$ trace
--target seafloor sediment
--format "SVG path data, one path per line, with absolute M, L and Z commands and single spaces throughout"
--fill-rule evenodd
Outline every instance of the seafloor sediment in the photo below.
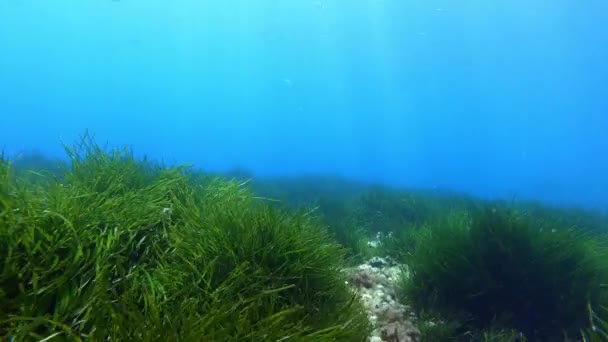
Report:
M 390 257 L 374 257 L 365 263 L 355 267 L 346 269 L 349 284 L 358 295 L 366 310 L 370 321 L 374 329 L 367 341 L 372 342 L 388 341 L 395 342 L 413 342 L 419 340 L 420 333 L 415 324 L 415 315 L 411 307 L 399 301 L 399 287 L 403 274 L 403 267 Z

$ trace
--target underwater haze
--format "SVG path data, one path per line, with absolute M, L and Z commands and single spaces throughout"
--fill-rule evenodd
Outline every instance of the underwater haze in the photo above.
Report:
M 604 210 L 608 209 L 608 2 L 601 0 L 475 0 L 453 1 L 411 0 L 62 0 L 48 1 L 4 0 L 0 2 L 0 147 L 10 154 L 33 150 L 57 157 L 63 155 L 61 141 L 71 143 L 87 129 L 99 140 L 114 145 L 129 144 L 139 153 L 177 163 L 191 162 L 207 171 L 243 168 L 262 176 L 289 176 L 307 174 L 329 174 L 400 186 L 457 190 L 481 196 L 541 200 L 553 204 L 581 206 Z

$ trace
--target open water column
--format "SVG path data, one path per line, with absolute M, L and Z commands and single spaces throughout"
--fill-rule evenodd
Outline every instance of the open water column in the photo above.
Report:
M 54 1 L 2 0 L 0 12 L 0 341 L 123 341 L 608 341 L 608 153 L 608 34 L 606 1 L 440 0 L 58 0 Z

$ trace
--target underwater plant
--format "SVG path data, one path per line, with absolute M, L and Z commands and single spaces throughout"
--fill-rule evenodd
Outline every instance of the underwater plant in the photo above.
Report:
M 255 193 L 266 198 L 270 197 L 276 207 L 292 210 L 304 210 L 311 211 L 327 229 L 333 238 L 346 248 L 348 260 L 351 265 L 360 263 L 375 255 L 375 251 L 367 244 L 373 236 L 355 220 L 355 202 L 368 187 L 364 184 L 348 181 L 335 177 L 317 177 L 309 176 L 307 177 L 254 180 L 252 188 Z
M 159 340 L 252 341 L 273 340 L 364 341 L 370 329 L 367 318 L 339 270 L 344 267 L 346 250 L 334 241 L 314 216 L 306 212 L 290 212 L 273 207 L 253 197 L 249 189 L 239 182 L 210 177 L 183 167 L 171 167 L 135 158 L 130 149 L 104 150 L 86 135 L 80 144 L 66 149 L 70 162 L 62 177 L 50 177 L 42 173 L 35 173 L 43 180 L 33 182 L 10 171 L 10 164 L 0 163 L 0 254 L 0 340 L 118 340 L 155 341 Z
M 519 332 L 529 340 L 550 341 L 564 340 L 565 336 L 578 336 L 581 329 L 587 328 L 587 303 L 606 305 L 606 297 L 600 286 L 607 278 L 606 239 L 580 229 L 557 226 L 540 228 L 538 221 L 517 211 L 496 205 L 488 204 L 472 212 L 456 212 L 415 231 L 415 247 L 407 259 L 410 277 L 404 280 L 404 293 L 408 301 L 421 311 L 432 312 L 436 317 L 457 320 L 461 326 L 458 333 L 464 340 L 469 340 L 472 334 L 479 338 L 489 329 Z
M 427 217 L 428 211 L 426 204 L 420 196 L 415 196 L 409 193 L 404 193 L 382 187 L 374 187 L 365 193 L 357 199 L 357 206 L 355 213 L 358 222 L 367 230 L 373 234 L 380 232 L 385 233 L 397 231 L 413 223 L 417 223 L 423 220 Z
M 60 176 L 64 171 L 67 166 L 66 166 L 64 161 L 47 157 L 40 151 L 33 150 L 18 153 L 11 161 L 11 167 L 16 173 L 20 173 L 22 176 L 26 176 L 28 172 L 42 172 L 52 176 Z M 31 180 L 36 180 L 33 176 Z
M 579 207 L 549 207 L 537 202 L 519 202 L 517 208 L 537 220 L 541 224 L 548 226 L 567 226 L 584 229 L 602 235 L 608 234 L 608 216 L 604 213 L 590 210 Z
M 604 306 L 599 308 L 599 312 L 593 309 L 592 305 L 588 303 L 588 311 L 589 327 L 581 332 L 581 340 L 584 342 L 600 342 L 608 340 L 608 320 L 605 318 L 608 317 L 608 307 Z
M 461 210 L 473 206 L 473 199 L 465 195 L 442 191 L 425 191 L 406 189 L 398 189 L 346 180 L 334 177 L 310 177 L 253 179 L 253 189 L 256 195 L 274 199 L 277 206 L 293 209 L 304 208 L 315 211 L 335 239 L 348 249 L 349 260 L 354 264 L 363 262 L 374 256 L 383 256 L 390 255 L 397 258 L 408 253 L 403 247 L 410 244 L 410 230 L 452 210 Z

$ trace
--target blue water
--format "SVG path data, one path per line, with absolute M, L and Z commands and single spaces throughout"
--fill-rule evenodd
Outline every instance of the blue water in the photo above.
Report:
M 608 209 L 608 49 L 608 2 L 601 0 L 486 0 L 452 1 L 414 0 L 120 0 L 55 1 L 1 0 L 0 5 L 0 145 L 9 153 L 34 149 L 53 156 L 61 156 L 60 139 L 70 144 L 88 128 L 101 143 L 132 145 L 137 152 L 173 162 L 190 162 L 209 170 L 225 170 L 239 165 L 259 175 L 288 175 L 326 173 L 405 186 L 447 188 L 483 196 L 529 198 L 560 204 L 571 204 Z

